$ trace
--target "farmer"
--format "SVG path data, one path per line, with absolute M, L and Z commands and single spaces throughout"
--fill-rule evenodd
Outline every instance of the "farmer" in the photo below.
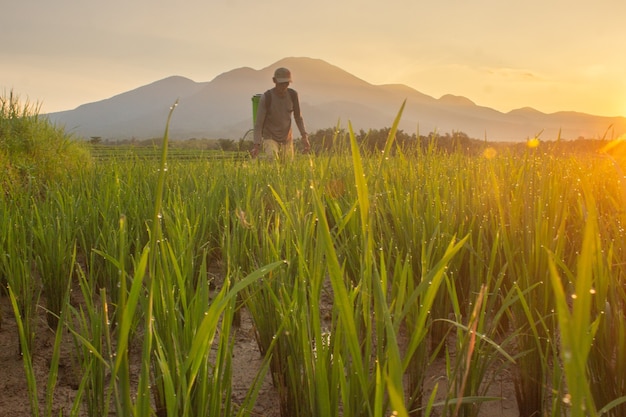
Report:
M 260 97 L 254 129 L 254 143 L 251 153 L 252 157 L 257 157 L 262 150 L 271 159 L 291 159 L 294 155 L 294 147 L 291 123 L 292 113 L 301 136 L 304 147 L 304 152 L 309 153 L 310 145 L 302 116 L 297 92 L 288 86 L 292 81 L 291 72 L 286 68 L 279 68 L 275 70 L 273 80 L 275 87 L 267 91 Z

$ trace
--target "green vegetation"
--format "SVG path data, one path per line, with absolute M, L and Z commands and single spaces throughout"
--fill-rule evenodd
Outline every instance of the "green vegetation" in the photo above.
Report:
M 42 405 L 32 371 L 35 306 L 45 305 L 58 334 L 67 329 L 73 338 L 81 379 L 72 416 L 85 404 L 89 415 L 184 416 L 250 416 L 263 378 L 269 374 L 279 396 L 282 416 L 478 416 L 484 402 L 498 400 L 487 393 L 499 372 L 512 371 L 520 416 L 626 415 L 626 363 L 622 354 L 626 349 L 626 264 L 624 150 L 620 141 L 602 142 L 604 153 L 557 154 L 536 141 L 523 149 L 497 148 L 483 142 L 453 142 L 451 148 L 437 147 L 437 136 L 404 141 L 396 128 L 401 112 L 380 146 L 351 131 L 335 129 L 320 136 L 315 157 L 298 155 L 296 162 L 280 164 L 242 158 L 175 158 L 166 130 L 158 156 L 106 157 L 36 188 L 28 187 L 0 195 L 1 227 L 8 232 L 0 236 L 0 282 L 10 297 L 19 332 L 34 415 L 50 415 L 59 356 L 53 358 Z M 232 401 L 232 350 L 241 308 L 249 310 L 264 363 L 244 402 Z M 21 110 L 23 116 L 6 117 L 1 126 L 33 123 L 41 133 L 41 119 Z M 445 374 L 427 389 L 426 372 L 436 360 L 445 360 Z M 84 166 L 82 147 L 78 150 L 63 166 Z M 69 287 L 82 294 L 83 303 L 68 303 Z M 15 168 L 13 153 L 5 150 L 5 162 Z M 141 358 L 133 368 L 131 349 Z M 30 174 L 40 169 L 32 158 Z M 219 278 L 208 272 L 219 268 Z
M 60 181 L 67 177 L 87 168 L 91 162 L 88 151 L 83 144 L 68 137 L 64 130 L 51 124 L 46 118 L 38 116 L 38 106 L 27 103 L 21 103 L 18 97 L 11 92 L 8 97 L 0 95 L 0 165 L 3 169 L 0 175 L 0 184 L 5 192 L 12 190 L 15 186 L 39 188 L 50 182 Z

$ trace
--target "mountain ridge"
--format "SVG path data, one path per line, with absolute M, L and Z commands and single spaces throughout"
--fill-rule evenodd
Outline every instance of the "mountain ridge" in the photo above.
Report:
M 380 129 L 391 125 L 403 102 L 405 107 L 399 127 L 407 133 L 419 133 L 461 131 L 472 137 L 496 141 L 523 141 L 541 132 L 542 139 L 567 139 L 603 137 L 610 128 L 616 136 L 626 133 L 626 118 L 597 116 L 576 112 L 565 111 L 547 114 L 526 106 L 504 113 L 491 108 L 478 105 L 469 98 L 448 94 L 435 98 L 403 84 L 374 85 L 320 59 L 304 57 L 287 57 L 259 70 L 248 67 L 235 68 L 218 75 L 208 82 L 197 82 L 181 75 L 173 75 L 99 101 L 81 105 L 72 110 L 50 113 L 45 115 L 54 123 L 65 127 L 68 132 L 83 138 L 99 137 L 103 139 L 144 139 L 162 136 L 169 109 L 175 101 L 180 101 L 170 124 L 171 139 L 206 138 L 221 138 L 240 139 L 252 126 L 252 96 L 271 88 L 274 69 L 283 65 L 291 69 L 294 81 L 292 86 L 299 94 L 308 132 L 337 126 L 346 127 L 349 121 L 354 130 Z

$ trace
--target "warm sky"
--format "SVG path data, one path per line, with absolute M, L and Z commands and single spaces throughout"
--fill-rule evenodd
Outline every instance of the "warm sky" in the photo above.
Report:
M 481 105 L 505 111 L 528 106 L 547 113 L 567 109 L 604 116 L 626 116 L 626 0 L 317 0 L 313 1 L 239 0 L 110 0 L 104 1 L 82 0 L 0 0 L 0 95 L 17 94 L 22 102 L 40 104 L 42 113 L 72 109 L 85 103 L 101 100 L 173 75 L 184 76 L 198 82 L 210 81 L 219 74 L 240 67 L 262 69 L 285 57 L 300 56 L 323 59 L 372 84 L 400 83 L 437 98 L 445 94 L 462 95 Z

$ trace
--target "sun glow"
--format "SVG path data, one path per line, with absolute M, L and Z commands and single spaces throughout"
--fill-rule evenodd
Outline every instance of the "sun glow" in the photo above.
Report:
M 616 139 L 612 140 L 599 150 L 600 153 L 607 154 L 613 156 L 619 156 L 623 157 L 626 156 L 626 134 L 622 134 L 621 136 Z
M 618 183 L 620 187 L 623 199 L 626 203 L 626 177 L 625 173 L 626 167 L 626 134 L 623 134 L 615 140 L 612 140 L 599 150 L 599 153 L 609 158 L 612 162 L 614 168 L 618 175 Z
M 530 148 L 536 148 L 539 146 L 540 142 L 537 136 L 533 138 L 528 140 L 527 143 L 527 147 Z

